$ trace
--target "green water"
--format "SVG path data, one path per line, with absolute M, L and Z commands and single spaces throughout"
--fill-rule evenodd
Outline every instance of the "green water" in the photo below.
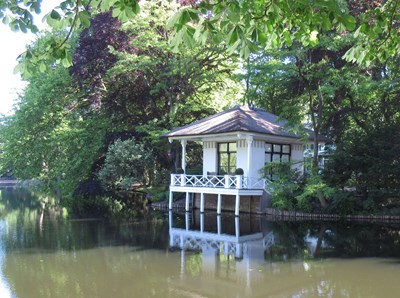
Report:
M 263 217 L 242 214 L 238 219 L 229 213 L 218 217 L 214 212 L 183 214 L 157 214 L 157 220 L 152 214 L 128 223 L 110 223 L 94 220 L 69 220 L 59 216 L 54 212 L 41 213 L 39 204 L 27 193 L 2 191 L 0 205 L 0 297 L 225 297 L 398 297 L 400 289 L 400 226 L 395 224 L 378 224 L 339 222 L 275 222 Z

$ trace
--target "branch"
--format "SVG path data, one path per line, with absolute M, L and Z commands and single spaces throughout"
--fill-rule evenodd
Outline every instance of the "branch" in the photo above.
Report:
M 69 31 L 67 35 L 63 41 L 57 48 L 58 49 L 62 47 L 69 39 L 71 35 L 74 30 L 75 25 L 78 18 L 79 8 L 81 0 L 77 0 L 75 12 L 75 15 L 71 26 Z

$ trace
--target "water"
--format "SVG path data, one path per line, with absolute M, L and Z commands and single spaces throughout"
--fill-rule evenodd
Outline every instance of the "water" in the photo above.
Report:
M 270 221 L 264 217 L 245 215 L 235 218 L 231 213 L 218 216 L 212 212 L 188 214 L 156 214 L 128 223 L 113 224 L 94 220 L 68 220 L 58 216 L 53 212 L 41 213 L 39 204 L 26 193 L 1 192 L 0 205 L 0 297 L 244 297 L 398 297 L 400 288 L 400 226 L 395 224 L 386 224 Z

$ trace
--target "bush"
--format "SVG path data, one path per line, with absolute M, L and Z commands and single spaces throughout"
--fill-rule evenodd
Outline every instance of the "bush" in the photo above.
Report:
M 358 198 L 351 192 L 341 191 L 337 191 L 332 195 L 331 202 L 329 209 L 329 212 L 342 215 L 353 214 L 360 213 L 360 212 L 363 208 L 361 203 L 360 198 Z
M 117 140 L 114 144 L 110 145 L 103 165 L 98 173 L 98 177 L 102 184 L 106 189 L 115 191 L 120 190 L 126 191 L 130 189 L 134 183 L 145 184 L 147 168 L 150 168 L 151 159 L 151 152 L 145 150 L 142 145 L 136 143 L 134 139 L 129 139 L 124 141 Z
M 201 165 L 197 165 L 187 169 L 186 173 L 189 175 L 202 175 L 203 171 L 203 166 Z
M 237 168 L 235 171 L 235 175 L 243 175 L 244 174 L 244 170 L 241 168 Z

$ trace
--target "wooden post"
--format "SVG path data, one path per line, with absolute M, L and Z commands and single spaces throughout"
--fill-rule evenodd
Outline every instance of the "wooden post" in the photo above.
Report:
M 200 212 L 203 213 L 204 213 L 204 193 L 201 193 L 200 204 Z
M 247 139 L 247 147 L 248 145 L 247 152 L 247 177 L 252 177 L 252 166 L 251 168 L 252 162 L 252 148 L 253 138 L 252 136 L 248 136 Z
M 221 233 L 221 215 L 217 215 L 217 234 L 220 235 Z
M 185 227 L 188 232 L 190 224 L 189 218 L 190 220 L 189 215 L 189 214 L 187 211 L 185 214 Z
M 169 210 L 172 210 L 173 197 L 173 193 L 170 189 L 169 194 Z
M 200 232 L 203 233 L 204 231 L 204 215 L 202 212 L 200 215 Z
M 186 196 L 185 207 L 185 211 L 188 212 L 189 210 L 189 201 L 190 197 L 189 192 L 186 192 Z
M 240 202 L 240 195 L 238 194 L 236 194 L 235 207 L 235 216 L 239 216 Z
M 229 188 L 230 180 L 230 176 L 228 175 L 224 175 L 224 188 Z
M 181 140 L 182 152 L 182 154 L 181 165 L 184 172 L 186 175 L 186 150 L 187 140 Z
M 222 201 L 222 197 L 221 194 L 218 194 L 217 210 L 217 214 L 221 214 Z

